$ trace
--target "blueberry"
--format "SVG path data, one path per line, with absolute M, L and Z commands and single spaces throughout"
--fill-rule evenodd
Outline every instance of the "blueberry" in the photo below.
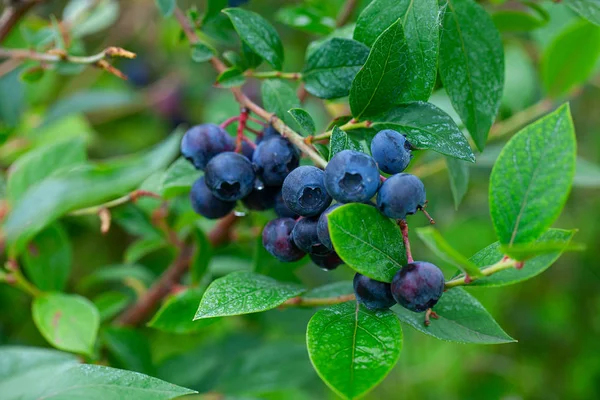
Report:
M 242 141 L 241 155 L 242 154 L 243 155 L 250 160 L 252 160 L 254 151 L 254 147 L 249 143 L 245 141 Z
M 256 211 L 261 211 L 273 208 L 275 204 L 276 198 L 278 194 L 278 188 L 270 187 L 263 187 L 261 190 L 256 187 L 247 196 L 242 199 L 243 204 L 249 209 Z
M 204 124 L 191 127 L 185 134 L 181 143 L 181 153 L 187 159 L 198 169 L 204 169 L 210 160 L 219 153 L 235 150 L 235 141 L 227 132 L 217 125 L 211 124 Z
M 311 259 L 315 264 L 323 269 L 328 270 L 332 270 L 336 268 L 344 263 L 339 256 L 334 250 L 330 252 L 325 254 L 311 254 L 309 255 Z
M 291 233 L 296 223 L 296 221 L 290 218 L 279 218 L 271 221 L 266 225 L 262 233 L 262 242 L 265 249 L 272 255 L 281 261 L 290 262 L 299 260 L 306 254 L 296 246 L 292 239 Z
M 281 190 L 277 193 L 277 194 L 275 198 L 275 203 L 274 207 L 276 214 L 280 217 L 286 217 L 296 219 L 300 216 L 291 210 L 290 210 L 284 202 Z
M 320 242 L 328 248 L 333 250 L 333 245 L 331 241 L 330 234 L 328 227 L 328 215 L 330 212 L 343 205 L 342 203 L 336 203 L 328 208 L 323 212 L 319 218 L 317 228 L 317 232 Z
M 381 309 L 387 309 L 394 305 L 395 301 L 392 295 L 389 283 L 381 282 L 357 273 L 353 280 L 354 291 L 358 302 L 362 303 L 366 307 L 372 310 Z
M 297 247 L 307 253 L 323 255 L 332 252 L 320 242 L 317 233 L 317 226 L 318 218 L 301 218 L 296 223 L 292 232 L 292 238 Z
M 329 162 L 325 170 L 325 185 L 329 193 L 333 198 L 342 203 L 355 202 L 366 202 L 374 196 L 379 186 L 380 178 L 379 171 L 375 162 L 372 157 L 360 152 L 352 150 L 345 150 L 336 154 Z
M 257 147 L 254 152 L 252 161 L 257 168 L 257 171 L 265 185 L 272 186 L 281 186 L 287 175 L 299 165 L 299 154 L 293 145 L 286 139 L 280 136 L 273 136 L 267 140 L 263 140 Z
M 247 158 L 240 154 L 232 152 L 225 152 L 214 157 L 207 165 L 205 171 L 206 184 L 216 197 L 226 201 L 236 201 L 250 194 L 254 186 L 255 176 L 254 170 L 252 164 Z
M 324 171 L 312 166 L 300 166 L 292 171 L 285 179 L 282 188 L 282 193 L 283 199 L 288 208 L 299 215 L 306 216 L 315 216 L 321 214 L 330 204 L 332 200 L 323 183 Z
M 215 197 L 206 185 L 204 177 L 200 177 L 193 185 L 191 189 L 190 196 L 191 204 L 195 212 L 209 219 L 215 219 L 223 217 L 231 212 L 235 206 L 235 202 L 227 202 Z
M 426 194 L 424 186 L 420 179 L 413 175 L 405 173 L 401 173 L 392 176 L 385 181 L 379 190 L 377 198 L 377 206 L 382 213 L 390 218 L 399 219 L 403 219 L 409 214 L 414 214 L 419 208 L 424 206 L 426 201 Z
M 404 266 L 394 277 L 391 284 L 391 291 L 394 298 L 400 305 L 412 311 L 418 312 L 422 312 L 434 306 L 442 295 L 445 283 L 442 271 L 436 266 L 427 262 L 417 261 Z
M 377 133 L 373 139 L 370 146 L 372 155 L 381 170 L 386 173 L 391 174 L 399 173 L 405 170 L 409 164 L 412 157 L 411 149 L 410 145 L 404 136 L 396 131 L 390 129 L 386 129 Z
M 279 136 L 279 132 L 271 125 L 268 125 L 268 126 L 264 128 L 262 135 L 263 136 L 258 136 L 255 141 L 256 144 L 260 144 L 263 140 L 267 140 L 273 137 L 275 137 Z

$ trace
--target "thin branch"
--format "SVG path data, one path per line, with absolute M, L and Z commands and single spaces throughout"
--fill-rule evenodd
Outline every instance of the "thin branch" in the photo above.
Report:
M 101 210 L 110 208 L 118 206 L 126 203 L 131 201 L 134 202 L 138 199 L 142 197 L 149 197 L 158 199 L 162 198 L 158 194 L 151 192 L 143 190 L 136 190 L 126 195 L 111 201 L 95 206 L 73 211 L 68 214 L 74 216 L 83 215 L 98 214 Z
M 297 80 L 302 79 L 302 73 L 296 72 L 266 71 L 268 72 L 247 71 L 243 74 L 247 77 L 252 77 L 258 79 L 265 79 L 276 78 L 292 80 Z
M 413 263 L 414 261 L 411 250 L 410 243 L 408 235 L 408 226 L 405 220 L 398 220 L 398 224 L 401 230 L 402 235 L 406 253 L 407 261 L 409 263 Z
M 342 9 L 338 15 L 336 22 L 336 26 L 339 27 L 344 26 L 351 18 L 357 5 L 358 5 L 358 0 L 347 0 Z
M 22 0 L 17 2 L 12 6 L 8 6 L 4 11 L 0 17 L 0 43 L 5 39 L 15 26 L 21 19 L 24 16 L 36 5 L 41 3 L 45 0 Z
M 498 272 L 508 269 L 513 268 L 522 267 L 522 261 L 519 261 L 508 258 L 505 258 L 500 261 L 494 264 L 487 267 L 482 268 L 481 271 L 484 276 L 489 276 Z M 454 287 L 467 285 L 477 279 L 476 278 L 465 276 L 467 275 L 461 275 L 445 283 L 445 288 L 446 290 Z
M 293 307 L 314 307 L 332 305 L 345 302 L 356 300 L 355 294 L 348 294 L 339 296 L 324 298 L 307 298 L 299 296 L 288 300 L 281 305 L 280 308 Z

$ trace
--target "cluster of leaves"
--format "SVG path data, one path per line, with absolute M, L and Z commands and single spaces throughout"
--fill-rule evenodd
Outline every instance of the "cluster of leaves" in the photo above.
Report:
M 170 379 L 152 369 L 149 346 L 140 331 L 112 326 L 111 321 L 136 298 L 128 292 L 109 290 L 90 301 L 81 295 L 65 293 L 72 263 L 72 245 L 61 220 L 72 214 L 94 214 L 107 203 L 138 189 L 149 190 L 174 203 L 170 209 L 178 217 L 167 227 L 197 245 L 190 266 L 189 285 L 165 301 L 147 325 L 152 329 L 177 334 L 198 333 L 217 318 L 304 304 L 328 307 L 318 310 L 307 325 L 307 344 L 310 360 L 321 379 L 342 398 L 359 398 L 383 380 L 398 360 L 403 345 L 402 326 L 409 326 L 438 339 L 463 343 L 496 344 L 514 341 L 475 298 L 463 288 L 449 288 L 433 311 L 440 317 L 425 327 L 422 316 L 397 306 L 393 310 L 373 312 L 353 302 L 334 303 L 352 291 L 350 282 L 339 282 L 310 290 L 285 278 L 293 266 L 281 266 L 266 257 L 259 243 L 251 270 L 217 271 L 208 267 L 214 251 L 205 233 L 208 223 L 196 218 L 181 205 L 198 173 L 184 159 L 175 160 L 181 135 L 178 130 L 151 151 L 124 159 L 95 162 L 87 159 L 85 142 L 79 135 L 40 145 L 16 159 L 8 173 L 5 198 L 11 210 L 1 226 L 10 259 L 18 259 L 33 295 L 32 320 L 45 340 L 58 349 L 84 356 L 88 362 L 99 360 L 101 351 L 107 351 L 120 367 Z M 215 79 L 224 88 L 241 86 L 250 78 L 268 78 L 261 83 L 262 106 L 304 136 L 316 135 L 318 126 L 285 79 L 299 79 L 310 94 L 327 101 L 346 98 L 351 114 L 336 119 L 329 125 L 330 145 L 314 145 L 325 160 L 344 149 L 367 151 L 370 139 L 381 129 L 394 129 L 406 135 L 414 148 L 433 151 L 446 157 L 456 202 L 463 198 L 468 180 L 467 164 L 476 161 L 469 139 L 482 152 L 501 104 L 505 78 L 504 51 L 499 31 L 530 30 L 542 27 L 549 19 L 542 9 L 531 4 L 527 11 L 504 11 L 491 15 L 473 0 L 451 0 L 440 6 L 436 0 L 409 1 L 373 0 L 358 16 L 355 24 L 336 28 L 334 15 L 338 7 L 307 0 L 307 6 L 289 6 L 276 13 L 279 22 L 319 36 L 307 49 L 303 71 L 296 73 L 281 72 L 284 64 L 284 46 L 274 27 L 260 15 L 238 8 L 225 8 L 227 1 L 210 1 L 203 16 L 191 9 L 188 20 L 207 37 L 191 45 L 191 58 L 199 63 L 221 55 L 229 67 Z M 456 251 L 431 226 L 414 230 L 433 253 L 457 267 L 456 277 L 470 276 L 472 286 L 497 287 L 518 283 L 542 273 L 568 248 L 576 231 L 550 228 L 563 208 L 575 176 L 576 144 L 569 106 L 565 104 L 518 132 L 496 157 L 489 188 L 490 212 L 498 240 L 469 258 Z M 89 397 L 90 390 L 104 398 L 170 398 L 193 392 L 138 373 L 76 362 L 76 357 L 62 352 L 9 346 L 0 351 L 0 390 L 13 398 L 37 397 L 51 393 Z M 404 243 L 398 226 L 371 207 L 356 204 L 338 208 L 329 217 L 333 245 L 350 269 L 386 283 L 406 262 Z M 139 239 L 127 248 L 122 265 L 104 268 L 81 280 L 78 292 L 116 282 L 142 292 L 156 277 L 136 261 L 159 250 L 178 251 L 169 234 L 153 225 L 149 215 L 161 206 L 158 200 L 145 199 L 134 206 L 123 206 L 113 212 L 113 220 Z M 579 70 L 569 71 L 565 52 L 581 41 L 600 48 L 600 11 L 593 2 L 571 0 L 568 5 L 584 17 L 549 45 L 542 61 L 543 81 L 550 96 L 559 97 L 588 78 L 600 52 L 577 52 Z M 458 118 L 430 101 L 438 75 Z M 80 97 L 55 105 L 45 119 L 57 119 L 85 103 Z M 523 269 L 508 268 L 488 276 L 484 270 L 507 257 L 525 261 Z M 304 349 L 272 347 L 260 355 L 270 362 L 285 354 L 303 354 Z M 236 33 L 241 41 L 240 51 L 219 54 L 216 48 Z M 171 17 L 176 7 L 174 0 L 156 0 L 163 15 Z M 225 390 L 228 380 L 238 372 L 231 366 L 218 385 Z M 85 23 L 98 31 L 105 26 L 88 17 Z M 47 40 L 59 40 L 55 30 L 49 29 Z M 220 365 L 209 357 L 209 373 Z M 0 108 L 2 115 L 14 115 L 14 109 Z M 274 70 L 257 71 L 264 62 Z M 259 216 L 252 216 L 257 226 L 265 221 Z M 105 1 L 112 14 L 115 2 Z M 78 15 L 73 4 L 67 15 Z

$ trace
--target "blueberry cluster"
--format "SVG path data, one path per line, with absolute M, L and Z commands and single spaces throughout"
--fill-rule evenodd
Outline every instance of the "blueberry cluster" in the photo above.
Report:
M 299 152 L 289 141 L 281 136 L 270 125 L 256 140 L 255 147 L 243 140 L 237 153 L 235 140 L 221 127 L 211 124 L 197 125 L 186 132 L 181 145 L 182 154 L 198 169 L 204 170 L 204 175 L 194 183 L 190 196 L 194 211 L 208 218 L 220 218 L 231 212 L 239 199 L 251 210 L 274 209 L 278 217 L 267 224 L 262 233 L 262 244 L 268 252 L 283 262 L 296 262 L 308 254 L 314 263 L 324 269 L 331 270 L 343 263 L 333 247 L 328 226 L 328 214 L 336 208 L 346 203 L 363 203 L 373 205 L 372 200 L 376 195 L 376 207 L 389 218 L 402 219 L 422 208 L 427 201 L 423 183 L 414 175 L 403 173 L 412 158 L 411 146 L 403 135 L 393 130 L 381 130 L 373 139 L 371 145 L 372 156 L 353 150 L 344 150 L 334 155 L 324 170 L 311 166 L 299 166 Z M 397 302 L 414 311 L 425 311 L 436 303 L 444 289 L 444 278 L 440 270 L 432 264 L 424 262 L 414 262 L 401 269 L 391 284 L 376 281 L 359 274 L 354 277 L 354 288 L 358 301 L 373 309 L 388 308 Z M 380 171 L 392 175 L 386 179 L 381 177 Z

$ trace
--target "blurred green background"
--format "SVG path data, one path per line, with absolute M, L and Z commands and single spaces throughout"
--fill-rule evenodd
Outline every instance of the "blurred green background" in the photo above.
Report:
M 404 327 L 405 340 L 400 362 L 380 386 L 367 395 L 366 399 L 600 399 L 600 246 L 600 167 L 600 70 L 597 63 L 600 47 L 580 47 L 576 51 L 595 54 L 595 72 L 566 95 L 554 100 L 557 106 L 562 100 L 570 100 L 578 141 L 578 155 L 588 163 L 579 163 L 576 184 L 556 228 L 579 228 L 576 241 L 588 245 L 585 251 L 565 254 L 542 276 L 517 285 L 496 289 L 469 289 L 518 343 L 494 346 L 462 345 L 442 342 Z M 239 111 L 229 91 L 213 87 L 215 76 L 209 65 L 194 63 L 175 19 L 162 19 L 152 1 L 128 0 L 106 9 L 91 30 L 72 43 L 72 50 L 90 55 L 112 44 L 138 53 L 137 60 L 117 60 L 114 65 L 130 77 L 128 82 L 94 68 L 46 73 L 38 82 L 25 83 L 18 76 L 29 66 L 0 64 L 0 162 L 3 176 L 15 158 L 31 149 L 69 136 L 85 137 L 90 157 L 98 159 L 131 153 L 148 147 L 169 135 L 179 125 L 222 121 Z M 321 399 L 336 398 L 314 374 L 304 347 L 306 324 L 314 310 L 287 310 L 218 320 L 189 335 L 175 335 L 144 327 L 135 347 L 123 349 L 111 328 L 102 330 L 104 361 L 116 366 L 138 370 L 190 388 L 246 398 L 277 399 Z M 147 207 L 128 204 L 115 210 L 113 227 L 108 235 L 102 236 L 95 217 L 68 217 L 62 221 L 72 242 L 73 268 L 68 288 L 102 303 L 109 293 L 122 293 L 129 299 L 140 293 L 169 263 L 174 255 L 169 247 L 152 252 L 138 261 L 140 273 L 131 279 L 98 277 L 107 266 L 122 264 L 124 252 L 147 223 Z M 492 162 L 509 135 L 493 141 L 470 170 L 471 179 L 465 199 L 456 211 L 445 168 L 429 170 L 424 180 L 436 226 L 454 247 L 469 256 L 496 240 L 489 215 L 487 191 Z M 547 97 L 540 73 L 540 64 L 549 46 L 582 20 L 565 5 L 540 2 L 550 15 L 550 22 L 528 32 L 500 24 L 506 51 L 506 86 L 500 118 L 506 119 Z M 3 284 L 0 288 L 0 344 L 47 346 L 28 316 L 30 298 Z M 254 228 L 270 218 L 270 213 L 248 215 L 236 231 L 237 241 L 215 252 L 209 268 L 215 278 L 233 270 L 251 268 L 257 242 Z M 300 71 L 307 46 L 317 36 L 286 26 L 277 10 L 300 2 L 254 0 L 243 7 L 254 10 L 274 22 L 285 44 L 285 71 Z M 297 280 L 312 288 L 335 280 L 350 280 L 354 274 L 345 266 L 327 274 L 311 264 L 295 266 L 274 263 L 263 267 L 282 279 Z M 66 1 L 46 1 L 5 41 L 4 46 L 22 48 L 55 16 L 60 17 Z M 305 104 L 322 130 L 332 117 L 345 113 L 343 103 L 328 104 L 309 96 Z M 237 49 L 237 40 L 229 40 L 226 29 L 214 23 L 209 40 L 221 50 Z M 454 268 L 431 255 L 416 237 L 412 242 L 414 258 L 437 262 L 450 277 Z M 191 218 L 185 194 L 170 204 L 180 218 Z M 507 1 L 483 2 L 492 14 L 520 8 Z M 414 169 L 440 164 L 435 154 L 426 154 L 413 164 Z M 342 1 L 307 1 L 336 15 Z M 254 99 L 260 101 L 258 82 L 250 80 L 243 89 Z M 443 92 L 436 92 L 431 100 L 441 106 L 449 103 Z M 179 1 L 180 8 L 203 7 L 204 1 Z M 427 225 L 427 219 L 417 216 L 410 221 L 412 226 Z

